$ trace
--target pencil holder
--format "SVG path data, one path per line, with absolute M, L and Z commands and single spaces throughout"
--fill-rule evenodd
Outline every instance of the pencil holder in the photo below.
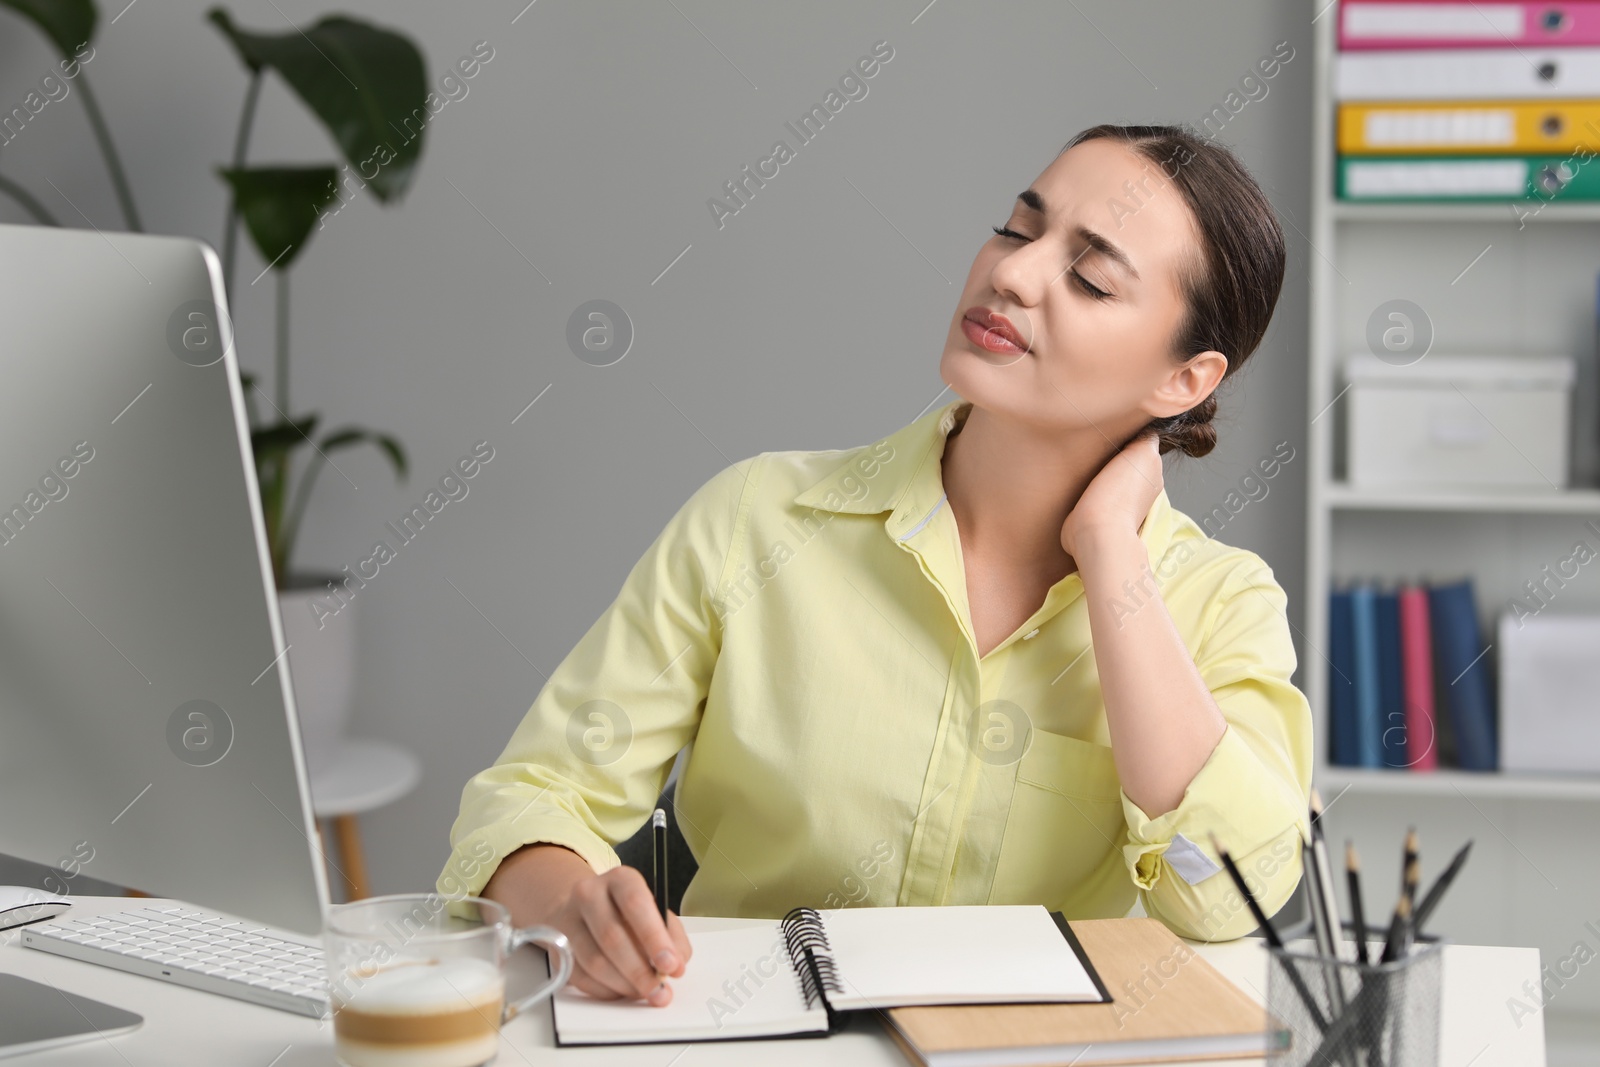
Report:
M 1272 1067 L 1438 1067 L 1443 942 L 1426 936 L 1403 958 L 1386 964 L 1331 960 L 1285 934 L 1286 949 L 1268 948 L 1267 1009 L 1275 1028 L 1288 1031 L 1289 1041 L 1270 1055 Z

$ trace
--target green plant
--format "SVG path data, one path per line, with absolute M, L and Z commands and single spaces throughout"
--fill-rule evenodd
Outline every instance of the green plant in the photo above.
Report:
M 323 208 L 337 197 L 341 171 L 333 165 L 263 166 L 246 164 L 251 130 L 264 74 L 271 69 L 325 126 L 347 164 L 382 204 L 400 199 L 419 164 L 428 109 L 423 54 L 402 34 L 344 16 L 327 16 L 309 26 L 274 35 L 243 31 L 220 6 L 206 15 L 233 47 L 250 74 L 230 165 L 216 169 L 230 193 L 221 253 L 225 288 L 231 305 L 239 223 L 274 276 L 276 305 L 275 398 L 258 388 L 254 374 L 241 372 L 272 565 L 280 589 L 288 584 L 291 554 L 315 480 L 332 452 L 366 443 L 378 447 L 403 481 L 408 473 L 404 449 L 394 437 L 357 426 L 342 426 L 312 440 L 321 419 L 315 412 L 292 417 L 289 390 L 289 270 L 307 244 Z M 0 4 L 30 20 L 67 60 L 92 39 L 99 15 L 92 0 L 0 0 Z M 126 176 L 100 109 L 81 68 L 75 75 L 92 130 L 106 164 L 128 230 L 143 230 Z M 59 225 L 38 199 L 11 178 L 0 175 L 0 188 L 42 224 Z M 291 472 L 296 454 L 308 445 L 315 452 L 295 479 Z M 275 417 L 264 422 L 258 415 L 255 391 L 272 406 Z

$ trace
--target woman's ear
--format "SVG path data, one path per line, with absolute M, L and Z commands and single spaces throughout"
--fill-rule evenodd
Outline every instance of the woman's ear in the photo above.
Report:
M 1145 403 L 1144 410 L 1154 419 L 1169 418 L 1191 409 L 1211 395 L 1228 370 L 1228 358 L 1219 351 L 1209 350 L 1173 366 L 1168 376 Z

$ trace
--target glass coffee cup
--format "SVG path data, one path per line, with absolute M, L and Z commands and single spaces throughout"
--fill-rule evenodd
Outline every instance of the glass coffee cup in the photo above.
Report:
M 496 1059 L 501 1025 L 563 987 L 572 974 L 573 958 L 566 936 L 547 926 L 513 927 L 508 910 L 496 901 L 474 896 L 449 898 L 432 893 L 379 896 L 331 906 L 323 931 L 337 1061 L 347 1067 L 476 1067 Z M 529 994 L 507 1003 L 505 969 L 513 951 L 532 942 L 552 953 L 554 975 Z

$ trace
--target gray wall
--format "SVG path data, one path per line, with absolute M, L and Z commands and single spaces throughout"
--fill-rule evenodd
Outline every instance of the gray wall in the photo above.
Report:
M 1306 277 L 1311 48 L 1306 7 L 1265 1 L 978 4 L 834 0 L 776 7 L 688 0 L 660 3 L 497 2 L 456 5 L 358 0 L 339 7 L 409 31 L 424 47 L 432 81 L 483 40 L 495 56 L 429 126 L 422 168 L 406 200 L 388 208 L 362 193 L 318 234 L 293 273 L 294 407 L 396 432 L 412 455 L 413 479 L 398 486 L 377 454 L 348 451 L 319 483 L 296 559 L 303 568 L 351 566 L 476 440 L 489 439 L 497 457 L 360 596 L 355 731 L 408 744 L 425 762 L 420 788 L 363 821 L 376 892 L 431 889 L 466 778 L 492 761 L 554 667 L 614 596 L 631 565 L 687 496 L 721 466 L 763 450 L 852 447 L 907 423 L 936 399 L 944 332 L 975 250 L 1071 134 L 1095 122 L 1197 122 L 1284 39 L 1296 56 L 1221 129 L 1277 203 L 1290 239 L 1289 277 L 1266 343 L 1223 399 L 1220 448 L 1204 461 L 1168 460 L 1171 499 L 1194 516 L 1209 511 L 1282 440 L 1298 455 L 1218 536 L 1262 553 L 1288 591 L 1297 631 L 1303 618 Z M 109 0 L 88 72 L 122 149 L 148 228 L 219 242 L 225 199 L 211 168 L 228 157 L 246 79 L 196 1 L 148 0 L 126 10 Z M 77 97 L 49 105 L 0 156 L 0 172 L 33 187 L 68 225 L 122 226 Z M 881 38 L 895 53 L 855 100 L 720 231 L 705 204 L 743 165 L 755 163 L 840 77 Z M 278 81 L 268 79 L 252 160 L 333 160 L 332 146 Z M 601 297 L 622 306 L 637 329 L 631 352 L 614 366 L 590 367 L 567 350 L 565 324 L 577 305 Z M 235 312 L 243 364 L 270 380 L 273 341 L 270 278 L 248 285 L 265 264 L 241 254 Z M 17 18 L 0 12 L 0 106 L 17 104 L 54 62 L 43 41 Z M 314 20 L 324 7 L 291 0 L 244 0 L 230 6 L 243 27 L 273 31 Z M 28 221 L 11 202 L 0 200 L 0 221 Z

